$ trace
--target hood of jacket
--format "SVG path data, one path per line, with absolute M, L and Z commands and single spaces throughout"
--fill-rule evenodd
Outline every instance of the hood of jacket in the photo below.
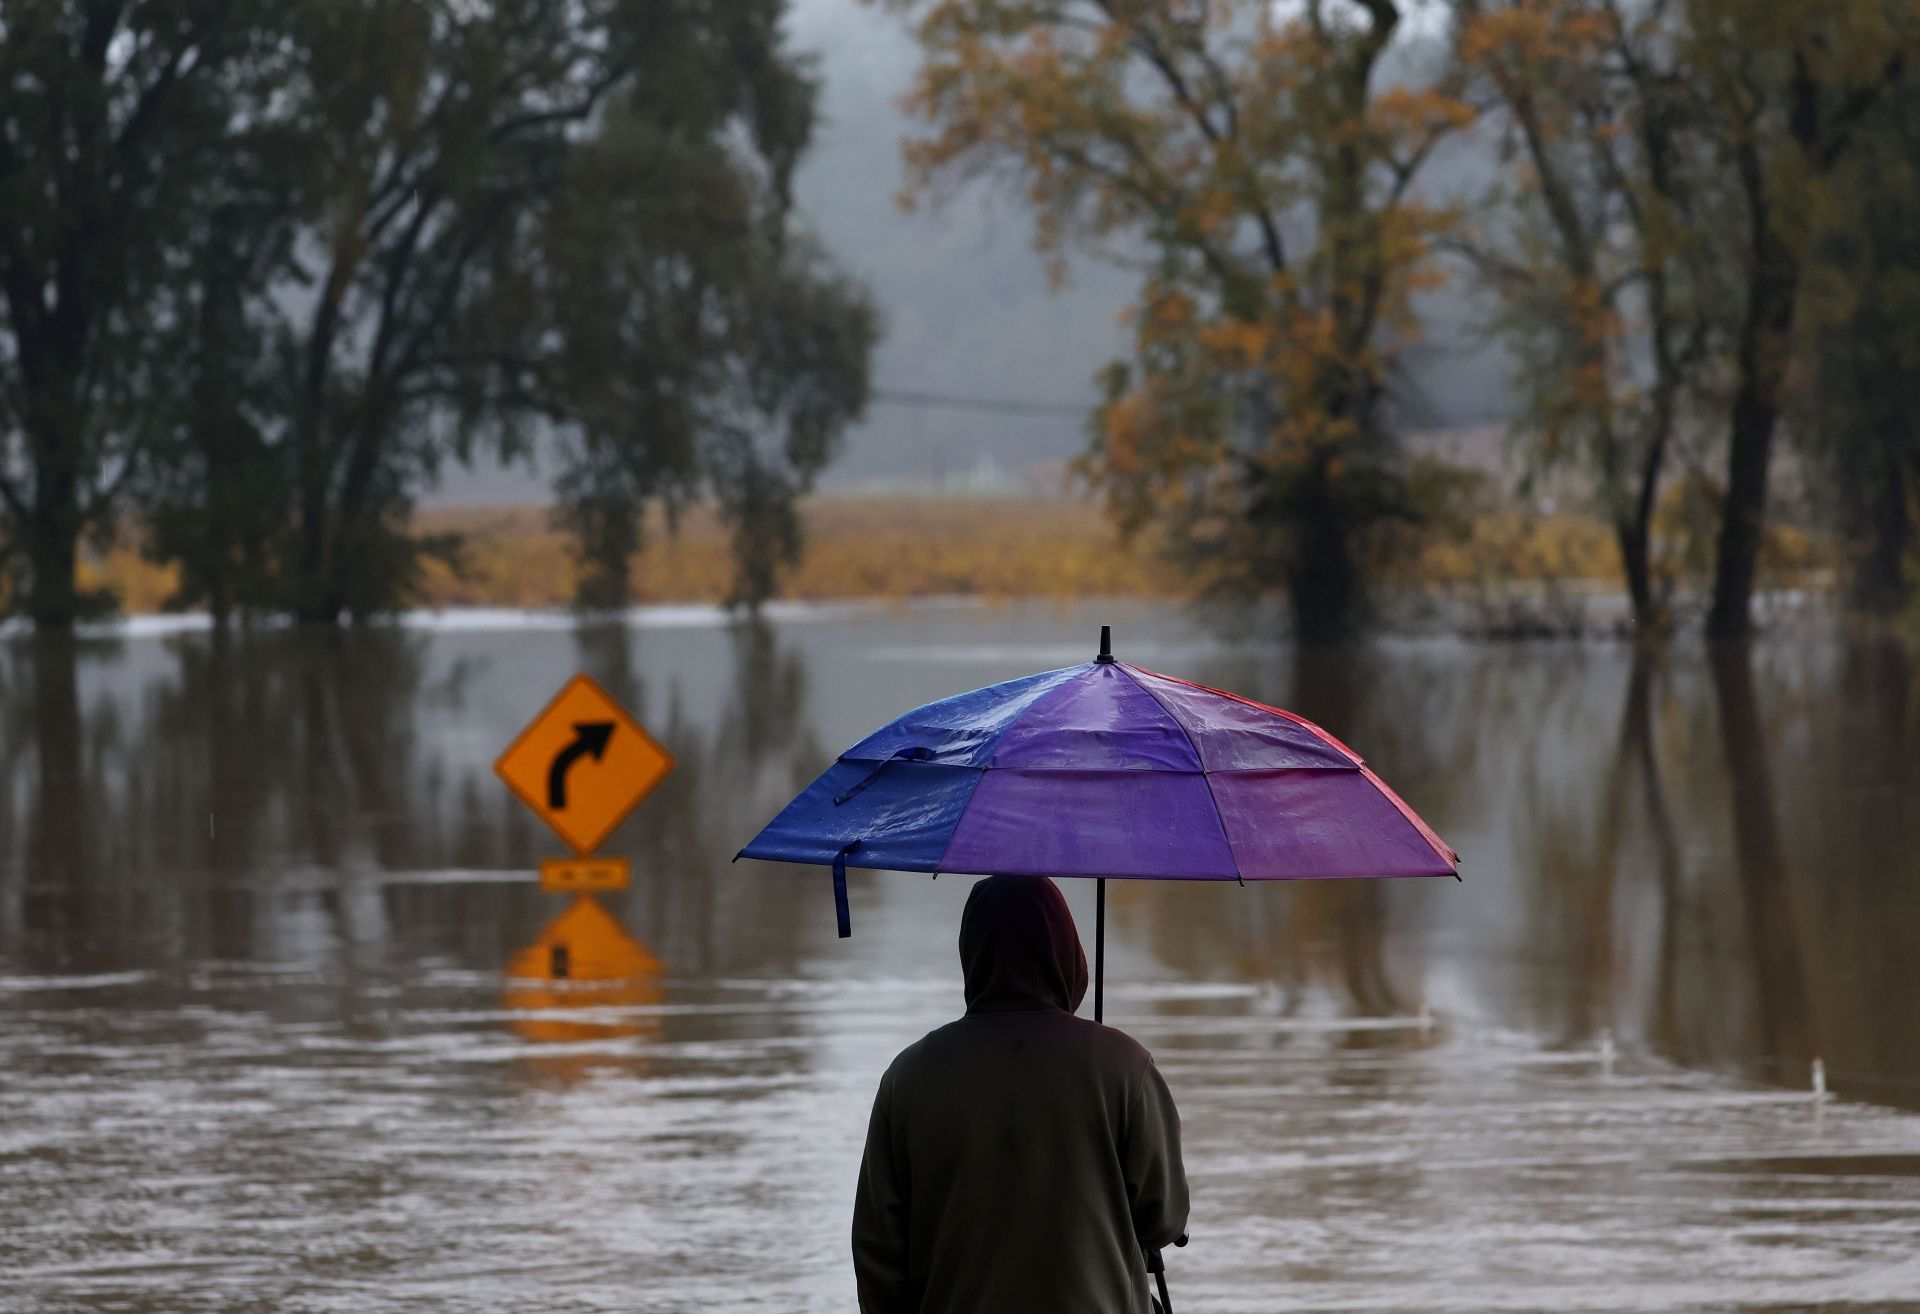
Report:
M 1064 896 L 1050 878 L 994 876 L 979 880 L 971 890 L 961 919 L 959 942 L 968 1014 L 1059 1008 L 1072 1014 L 1080 1006 L 1089 982 L 1085 955 Z

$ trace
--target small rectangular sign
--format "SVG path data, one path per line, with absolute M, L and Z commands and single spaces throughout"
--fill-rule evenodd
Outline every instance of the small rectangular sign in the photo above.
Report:
M 620 890 L 628 888 L 630 881 L 630 864 L 627 858 L 600 857 L 581 859 L 570 858 L 542 860 L 540 867 L 541 889 L 554 892 L 574 892 Z

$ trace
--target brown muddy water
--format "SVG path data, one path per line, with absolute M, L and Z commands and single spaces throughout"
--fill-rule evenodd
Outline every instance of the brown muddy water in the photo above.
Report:
M 1137 606 L 792 610 L 759 627 L 666 610 L 582 630 L 559 618 L 456 614 L 345 636 L 279 632 L 232 640 L 138 628 L 64 645 L 0 640 L 0 1309 L 10 1311 L 850 1311 L 847 1222 L 869 1098 L 890 1055 L 961 1007 L 953 940 L 966 879 L 854 873 L 854 938 L 838 941 L 825 872 L 727 860 L 839 748 L 919 701 L 1091 656 L 1096 624 L 1115 622 L 1122 657 L 1298 709 L 1350 742 L 1463 853 L 1465 882 L 1112 886 L 1107 1016 L 1155 1050 L 1184 1113 L 1194 1244 L 1169 1258 L 1180 1311 L 1920 1309 L 1920 662 L 1895 644 L 1795 631 L 1733 653 L 1688 646 L 1650 660 L 1617 643 L 1396 640 L 1306 658 L 1209 635 L 1176 609 Z M 540 982 L 542 928 L 569 904 L 531 884 L 535 862 L 562 850 L 490 774 L 494 755 L 575 669 L 595 674 L 679 757 L 676 773 L 608 842 L 637 875 L 580 934 L 569 984 Z M 1837 1098 L 1809 1095 L 1816 1056 Z M 1089 931 L 1092 890 L 1067 886 Z

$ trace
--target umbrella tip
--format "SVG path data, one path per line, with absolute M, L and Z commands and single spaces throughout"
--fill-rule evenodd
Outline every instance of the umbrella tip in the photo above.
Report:
M 1100 644 L 1096 662 L 1103 664 L 1113 664 L 1116 660 L 1112 653 L 1111 640 L 1111 625 L 1102 625 L 1100 629 Z

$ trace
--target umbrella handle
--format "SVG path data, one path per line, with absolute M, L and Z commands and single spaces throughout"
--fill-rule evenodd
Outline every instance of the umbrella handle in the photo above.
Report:
M 1155 1277 L 1159 1295 L 1159 1307 L 1162 1314 L 1172 1314 L 1165 1272 L 1165 1264 L 1161 1250 L 1154 1248 L 1145 1248 L 1147 1270 Z M 1183 1232 L 1173 1242 L 1174 1247 L 1185 1247 L 1189 1241 L 1188 1235 Z
M 1164 1261 L 1160 1249 L 1148 1248 L 1145 1252 L 1148 1271 L 1153 1275 L 1157 1286 L 1159 1308 L 1162 1314 L 1172 1314 Z

